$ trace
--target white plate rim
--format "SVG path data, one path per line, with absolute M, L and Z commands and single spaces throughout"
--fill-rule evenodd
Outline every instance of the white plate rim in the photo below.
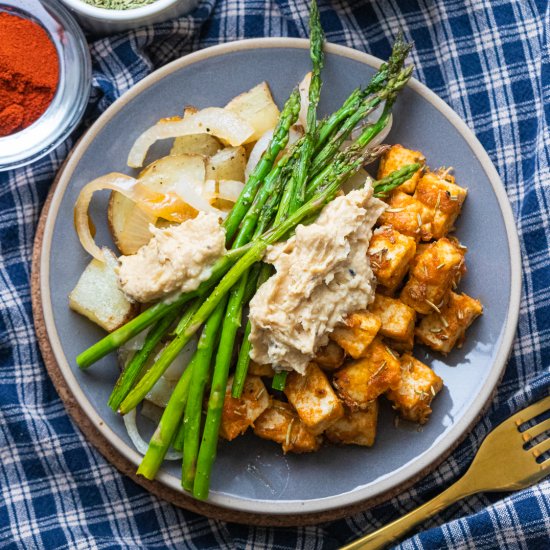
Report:
M 477 397 L 476 402 L 439 441 L 416 460 L 384 478 L 342 494 L 305 501 L 239 498 L 221 493 L 211 492 L 207 503 L 242 512 L 280 515 L 314 513 L 352 505 L 364 500 L 377 498 L 430 468 L 448 450 L 460 441 L 490 398 L 504 371 L 513 343 L 518 320 L 521 294 L 521 261 L 519 240 L 512 210 L 503 184 L 492 162 L 480 142 L 466 124 L 442 99 L 413 77 L 408 85 L 444 115 L 466 141 L 481 164 L 494 190 L 505 223 L 511 264 L 510 302 L 501 344 L 490 372 Z M 63 351 L 55 325 L 49 285 L 49 262 L 52 237 L 61 201 L 78 161 L 101 129 L 121 108 L 158 80 L 189 65 L 214 57 L 237 51 L 265 48 L 286 48 L 309 49 L 309 40 L 294 38 L 256 38 L 212 46 L 180 58 L 153 72 L 116 100 L 93 124 L 75 148 L 62 171 L 53 195 L 45 225 L 40 258 L 40 285 L 45 325 L 55 358 L 69 388 L 78 404 L 94 426 L 124 457 L 137 466 L 142 457 L 109 428 L 86 397 L 71 369 Z M 378 68 L 383 61 L 373 56 L 342 45 L 326 43 L 326 51 Z M 179 479 L 161 470 L 155 479 L 170 488 L 183 492 Z

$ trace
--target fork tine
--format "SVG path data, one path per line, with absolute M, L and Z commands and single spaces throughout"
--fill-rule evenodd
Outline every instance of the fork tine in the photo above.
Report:
M 550 430 L 550 417 L 544 421 L 540 423 L 521 433 L 521 435 L 525 442 L 527 442 L 548 430 Z
M 539 443 L 530 449 L 533 455 L 537 458 L 546 452 L 550 450 L 550 436 L 549 438 Z
M 545 412 L 550 409 L 550 396 L 547 396 L 534 404 L 526 408 L 511 416 L 510 419 L 512 421 L 518 426 L 519 426 L 531 419 Z

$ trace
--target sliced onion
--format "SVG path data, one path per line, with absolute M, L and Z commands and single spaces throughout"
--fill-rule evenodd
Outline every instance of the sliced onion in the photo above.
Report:
M 263 134 L 254 146 L 249 156 L 245 171 L 245 181 L 247 181 L 250 174 L 254 169 L 262 156 L 266 150 L 273 135 L 273 130 L 269 130 Z M 291 146 L 303 136 L 304 131 L 302 125 L 294 125 L 290 128 L 289 133 L 288 142 L 286 148 L 287 149 Z
M 239 181 L 233 180 L 219 180 L 219 186 L 218 197 L 216 197 L 235 203 L 238 199 L 244 187 L 244 183 Z
M 125 427 L 132 442 L 140 454 L 145 455 L 148 448 L 147 442 L 143 439 L 139 433 L 136 422 L 136 410 L 134 409 L 123 416 Z M 165 460 L 178 460 L 182 458 L 182 453 L 177 451 L 169 450 L 165 456 Z
M 218 204 L 226 202 L 229 206 L 230 209 L 235 202 L 236 202 L 241 192 L 244 187 L 244 183 L 236 180 L 220 180 L 218 181 L 210 179 L 205 182 L 202 189 L 202 197 L 212 205 L 216 205 L 216 212 L 222 212 L 224 218 L 228 215 L 228 211 L 220 210 Z
M 341 189 L 346 193 L 350 192 L 351 190 L 363 188 L 368 181 L 372 182 L 372 178 L 370 176 L 362 167 L 356 173 L 345 181 Z
M 147 399 L 156 405 L 160 407 L 165 408 L 175 387 L 177 383 L 177 380 L 169 380 L 162 375 L 157 381 L 153 387 L 146 396 L 146 400 Z
M 153 236 L 150 230 L 150 225 L 155 225 L 158 218 L 144 211 L 140 208 L 136 208 L 133 203 L 128 203 L 133 207 L 128 209 L 128 213 L 126 217 L 122 231 L 115 235 L 113 230 L 113 237 L 120 251 L 125 255 L 134 254 L 143 246 L 147 244 Z
M 299 86 L 300 99 L 301 105 L 298 120 L 303 127 L 303 128 L 307 130 L 307 115 L 309 104 L 309 89 L 312 77 L 312 73 L 308 72 L 303 79 Z
M 182 119 L 163 119 L 140 135 L 133 145 L 128 157 L 128 165 L 132 167 L 142 167 L 149 147 L 158 140 L 178 137 L 183 135 L 202 134 L 206 133 L 214 136 L 228 143 L 232 146 L 238 146 L 245 142 L 255 132 L 251 125 L 235 113 L 219 108 L 212 107 L 201 110 Z
M 367 126 L 376 122 L 380 117 L 384 108 L 384 104 L 380 104 L 377 108 L 372 111 L 364 120 L 353 129 L 351 136 L 352 141 L 355 141 Z M 392 127 L 393 117 L 391 113 L 388 122 L 382 131 L 374 137 L 372 141 L 368 144 L 369 148 L 382 144 L 386 139 Z
M 163 413 L 163 409 L 151 402 L 146 399 L 144 399 L 143 403 L 142 401 L 141 412 L 140 410 L 141 415 L 157 424 L 159 423 Z
M 265 151 L 266 150 L 273 135 L 273 129 L 267 131 L 258 139 L 250 153 L 245 170 L 245 181 L 248 180 L 249 175 L 254 169 Z
M 174 193 L 160 193 L 152 190 L 130 176 L 118 173 L 111 173 L 96 179 L 84 186 L 79 195 L 74 208 L 74 222 L 81 243 L 85 250 L 98 260 L 104 262 L 103 253 L 94 241 L 91 231 L 88 209 L 94 192 L 102 190 L 118 191 L 127 198 L 133 200 L 140 208 L 157 217 L 180 223 L 197 215 L 197 210 L 184 201 L 181 197 Z
M 197 348 L 198 337 L 194 336 L 185 346 L 164 373 L 163 375 L 166 379 L 177 382 L 187 367 L 191 359 Z

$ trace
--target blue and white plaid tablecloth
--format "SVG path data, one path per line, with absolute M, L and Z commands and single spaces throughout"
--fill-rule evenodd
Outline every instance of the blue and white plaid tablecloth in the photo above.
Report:
M 315 527 L 270 529 L 222 523 L 178 509 L 146 492 L 107 463 L 72 423 L 48 377 L 37 346 L 31 310 L 29 283 L 33 238 L 40 210 L 55 174 L 83 127 L 53 153 L 33 165 L 0 175 L 0 548 L 297 548 L 310 549 L 333 548 L 378 527 L 434 496 L 465 471 L 486 433 L 510 414 L 547 394 L 550 384 L 550 47 L 550 10 L 547 0 L 320 0 L 321 16 L 328 40 L 385 58 L 399 29 L 414 43 L 415 76 L 443 98 L 469 124 L 487 150 L 505 184 L 517 222 L 523 257 L 523 294 L 519 326 L 510 362 L 490 410 L 459 448 L 431 475 L 385 504 L 351 518 Z M 178 57 L 207 46 L 238 39 L 265 36 L 306 36 L 307 2 L 303 0 L 204 0 L 192 14 L 179 20 L 89 43 L 93 59 L 93 91 L 85 125 L 90 123 L 118 97 L 154 69 Z M 514 494 L 482 494 L 468 498 L 422 524 L 415 536 L 402 543 L 400 548 L 492 548 L 550 548 L 550 481 Z

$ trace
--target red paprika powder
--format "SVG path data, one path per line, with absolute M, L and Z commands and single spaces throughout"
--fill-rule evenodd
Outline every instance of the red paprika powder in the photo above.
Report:
M 59 59 L 55 46 L 44 29 L 36 23 L 13 14 L 0 11 L 0 137 L 14 133 L 27 127 L 42 115 L 53 99 L 59 80 Z

